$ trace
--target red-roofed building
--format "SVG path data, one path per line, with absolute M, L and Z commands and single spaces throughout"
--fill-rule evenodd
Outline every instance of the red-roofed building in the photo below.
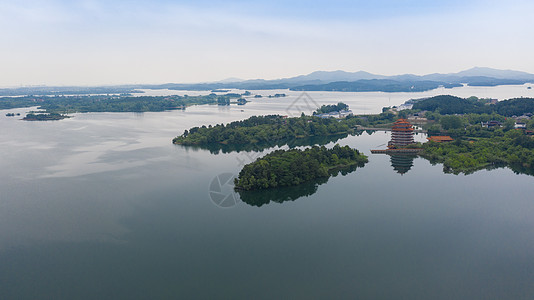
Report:
M 454 140 L 449 136 L 433 136 L 426 138 L 430 141 L 441 143 L 442 142 L 449 142 Z

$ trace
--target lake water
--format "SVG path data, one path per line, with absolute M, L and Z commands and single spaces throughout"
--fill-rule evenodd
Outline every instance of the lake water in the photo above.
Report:
M 193 125 L 224 123 L 257 114 L 296 114 L 312 100 L 320 104 L 344 101 L 357 113 L 376 113 L 384 106 L 398 105 L 410 98 L 419 98 L 435 93 L 309 93 L 305 95 L 282 91 L 289 94 L 287 98 L 255 100 L 243 106 L 195 106 L 185 110 L 156 113 L 90 113 L 55 122 L 25 122 L 3 116 L 9 111 L 0 111 L 0 293 L 1 299 L 200 298 L 274 299 L 279 298 L 439 299 L 533 299 L 534 292 L 534 177 L 515 174 L 509 169 L 483 170 L 467 176 L 444 174 L 441 165 L 432 165 L 425 159 L 371 155 L 369 149 L 380 148 L 390 139 L 387 132 L 364 133 L 339 140 L 340 144 L 358 148 L 370 157 L 367 165 L 347 174 L 266 195 L 259 194 L 242 200 L 225 184 L 217 191 L 217 182 L 239 172 L 242 165 L 261 155 L 254 152 L 236 152 L 214 155 L 208 151 L 172 145 L 171 139 Z M 450 90 L 456 95 L 504 98 L 530 95 L 531 89 L 509 86 L 490 88 L 462 88 Z M 222 205 L 213 194 L 232 195 L 233 205 Z M 29 109 L 15 109 L 8 112 L 25 112 Z M 416 138 L 423 141 L 426 136 L 419 134 Z M 266 95 L 276 92 L 260 91 Z

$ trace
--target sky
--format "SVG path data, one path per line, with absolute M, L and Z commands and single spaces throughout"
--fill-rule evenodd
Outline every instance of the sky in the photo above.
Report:
M 507 1 L 451 0 L 374 0 L 285 1 L 279 0 L 245 1 L 97 0 L 14 0 L 1 0 L 0 5 L 0 87 L 36 85 L 97 85 L 207 82 L 230 78 L 253 79 L 257 78 L 270 79 L 291 77 L 319 70 L 365 71 L 381 75 L 444 73 L 458 72 L 476 66 L 518 70 L 534 73 L 534 32 L 534 1 L 514 0 Z

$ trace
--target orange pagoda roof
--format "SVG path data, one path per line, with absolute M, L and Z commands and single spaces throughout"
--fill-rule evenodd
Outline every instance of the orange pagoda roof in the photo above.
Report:
M 392 129 L 392 130 L 397 131 L 413 131 L 413 128 L 411 124 L 405 119 L 399 119 L 393 124 Z

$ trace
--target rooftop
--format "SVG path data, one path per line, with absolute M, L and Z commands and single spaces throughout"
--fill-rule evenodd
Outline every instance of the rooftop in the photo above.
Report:
M 454 140 L 449 136 L 432 136 L 427 138 L 429 141 L 440 142 L 449 142 Z

